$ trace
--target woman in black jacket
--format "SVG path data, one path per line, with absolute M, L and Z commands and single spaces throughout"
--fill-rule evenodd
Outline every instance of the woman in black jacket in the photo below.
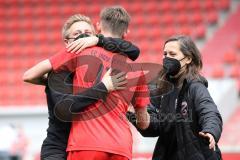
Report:
M 156 83 L 152 85 L 151 94 L 151 103 L 148 108 L 148 122 L 146 122 L 145 128 L 140 127 L 137 121 L 132 121 L 139 131 L 144 137 L 159 137 L 153 154 L 153 160 L 216 160 L 221 159 L 221 153 L 217 145 L 222 131 L 222 119 L 216 105 L 210 95 L 207 89 L 207 81 L 199 73 L 202 67 L 202 62 L 200 53 L 193 41 L 189 37 L 183 36 L 176 36 L 167 40 L 164 45 L 164 50 L 163 69 L 160 73 Z

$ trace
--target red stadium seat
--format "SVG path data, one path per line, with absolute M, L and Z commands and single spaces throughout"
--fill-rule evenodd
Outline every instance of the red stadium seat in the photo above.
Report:
M 168 38 L 176 34 L 176 30 L 173 28 L 166 28 L 164 31 L 164 35 L 167 39 Z
M 149 46 L 147 42 L 145 41 L 141 41 L 138 43 L 137 44 L 140 49 L 142 55 L 147 54 L 149 54 L 147 52 L 149 47 L 152 47 L 150 46 Z
M 155 25 L 159 25 L 160 21 L 160 16 L 154 15 L 150 15 L 152 16 L 149 16 L 147 20 L 144 22 L 149 24 L 148 25 L 152 26 Z
M 240 65 L 235 65 L 231 68 L 230 77 L 235 78 L 239 78 L 240 80 Z
M 23 69 L 25 65 L 23 65 L 27 63 L 23 60 L 21 60 L 16 58 L 12 60 L 10 64 L 11 69 L 14 70 L 19 71 L 19 68 L 21 71 L 22 67 Z
M 57 32 L 53 32 L 51 35 L 51 40 L 56 41 L 62 40 L 61 33 Z
M 144 5 L 144 9 L 146 9 L 146 12 L 149 13 L 156 14 L 160 12 L 158 12 L 159 10 L 158 5 L 156 5 L 156 4 L 152 2 L 149 2 Z
M 47 16 L 46 11 L 46 7 L 45 7 L 41 5 L 37 5 L 34 9 L 32 14 L 37 17 L 43 17 Z
M 180 15 L 176 15 L 176 23 L 178 23 L 180 25 L 184 25 L 188 24 L 188 16 L 185 14 L 178 14 Z
M 35 22 L 34 22 L 30 20 L 26 20 L 26 21 L 19 22 L 20 24 L 21 29 L 25 31 L 29 32 L 29 30 L 30 30 L 34 29 L 32 28 L 35 27 Z
M 136 16 L 133 20 L 134 21 L 132 21 L 135 26 L 136 24 L 136 27 L 138 27 L 144 24 L 144 18 L 143 17 L 139 15 L 140 16 Z
M 233 51 L 229 51 L 225 53 L 223 57 L 223 59 L 224 63 L 229 64 L 233 64 L 237 62 L 238 60 L 237 54 Z
M 53 16 L 57 16 L 55 15 L 59 14 L 60 10 L 57 6 L 53 5 L 51 7 L 50 5 L 48 9 L 46 9 L 46 14 Z
M 163 32 L 160 27 L 154 27 L 153 29 L 152 27 L 151 33 L 150 31 L 147 35 L 152 39 L 160 39 L 160 38 L 163 34 Z
M 219 0 L 221 1 L 217 4 L 219 4 L 218 7 L 223 10 L 228 10 L 230 6 L 230 0 Z
M 171 2 L 167 1 L 161 1 L 161 3 L 159 5 L 160 9 L 159 7 L 161 14 L 163 12 L 167 12 L 171 10 L 171 6 L 172 6 Z
M 5 22 L 6 27 L 10 30 L 18 30 L 19 28 L 18 22 L 19 21 L 12 20 L 8 21 L 6 24 Z
M 216 9 L 216 5 L 215 5 L 214 1 L 210 1 L 212 0 L 208 1 L 202 1 L 204 2 L 203 5 L 205 10 L 211 11 Z
M 72 7 L 69 5 L 65 5 L 67 6 L 64 6 L 63 10 L 63 14 L 67 16 L 68 17 L 74 14 L 72 14 L 73 10 Z
M 240 37 L 239 37 L 236 42 L 236 47 L 239 51 L 240 49 Z
M 5 30 L 6 26 L 6 24 L 4 23 L 0 23 L 0 29 L 1 31 Z M 2 41 L 1 40 L 1 42 L 2 42 Z
M 19 12 L 18 11 L 17 6 L 13 6 L 9 8 L 8 9 L 6 13 L 7 16 L 10 17 L 18 17 L 19 16 Z
M 0 15 L 1 17 L 5 17 L 6 16 L 6 12 L 2 9 L 0 11 Z
M 207 22 L 210 24 L 216 24 L 218 20 L 218 12 L 216 11 L 210 11 L 212 12 L 208 12 L 206 16 Z
M 34 36 L 33 35 L 29 33 L 30 34 L 25 34 L 24 37 L 23 41 L 24 40 L 23 42 L 26 44 L 34 41 Z M 17 36 L 16 35 L 16 37 L 17 37 Z
M 93 15 L 98 15 L 100 12 L 100 7 L 97 5 L 93 5 L 90 11 L 91 11 Z
M 152 45 L 152 47 L 156 54 L 162 54 L 163 53 L 163 49 L 164 41 L 161 39 L 156 39 L 154 45 Z
M 214 78 L 223 78 L 225 75 L 224 70 L 220 65 L 217 67 L 213 68 L 211 76 Z
M 182 11 L 186 10 L 186 6 L 187 6 L 184 1 L 180 0 L 176 1 L 174 6 L 173 6 L 175 11 L 178 13 L 178 12 L 182 12 Z
M 2 70 L 5 68 L 9 65 L 9 63 L 6 64 L 5 62 L 7 61 L 4 59 L 3 58 L 0 58 L 0 70 Z M 1 77 L 3 77 L 1 76 Z M 1 56 L 1 55 L 0 55 Z M 6 65 L 7 65 L 7 66 Z M 0 84 L 1 84 L 1 83 Z
M 178 34 L 186 35 L 190 36 L 192 32 L 190 27 L 188 26 L 183 26 L 179 28 L 179 33 Z
M 89 15 L 95 24 L 99 19 L 99 15 L 100 11 L 104 6 L 115 5 L 116 2 L 124 6 L 130 14 L 132 18 L 130 29 L 131 32 L 128 38 L 139 46 L 141 50 L 140 60 L 155 62 L 161 62 L 161 58 L 164 40 L 167 38 L 176 34 L 183 34 L 193 36 L 193 38 L 205 38 L 206 30 L 209 24 L 216 24 L 218 19 L 218 11 L 229 9 L 230 4 L 230 0 L 209 1 L 205 0 L 201 1 L 197 0 L 177 0 L 171 1 L 167 0 L 157 1 L 130 1 L 124 0 L 120 2 L 116 1 L 101 1 L 101 5 L 98 1 L 91 1 L 91 6 L 89 0 L 73 0 L 69 1 L 49 0 L 40 1 L 34 0 L 5 0 L 0 2 L 1 6 L 8 6 L 0 8 L 0 15 L 3 23 L 0 23 L 0 71 L 4 70 L 5 77 L 0 79 L 0 84 L 4 83 L 7 85 L 0 88 L 2 90 L 7 90 L 3 102 L 0 94 L 0 104 L 45 104 L 44 92 L 30 85 L 22 84 L 21 76 L 26 69 L 40 61 L 56 53 L 64 47 L 61 35 L 61 28 L 66 19 L 75 13 L 80 13 Z M 217 77 L 224 77 L 224 69 L 221 67 L 214 69 L 213 74 Z M 222 54 L 223 59 L 219 58 L 221 60 L 232 64 L 234 60 L 228 55 L 225 61 Z M 236 77 L 237 73 L 235 66 L 230 76 Z M 240 53 L 240 40 L 236 44 L 236 48 Z M 7 82 L 4 78 L 8 78 L 11 80 Z M 32 94 L 32 90 L 39 90 Z M 14 93 L 13 88 L 17 89 Z
M 161 24 L 164 25 L 173 25 L 174 23 L 174 17 L 170 14 L 166 14 L 164 15 L 163 15 L 160 21 Z
M 31 0 L 21 0 L 23 4 L 31 5 L 31 4 L 35 2 Z
M 23 16 L 27 18 L 27 17 L 31 17 L 32 13 L 32 8 L 31 7 L 26 5 L 27 6 L 23 6 L 22 10 L 21 8 Z
M 206 31 L 206 27 L 203 25 L 199 25 L 201 26 L 197 26 L 194 34 L 193 34 L 195 38 L 201 39 L 205 37 Z
M 198 11 L 197 12 L 201 9 L 200 2 L 201 1 L 193 0 L 191 1 L 189 1 L 187 6 L 188 10 L 194 11 Z M 186 4 L 185 3 L 185 5 L 186 5 Z
M 191 16 L 190 19 L 191 17 L 191 22 L 195 25 L 202 24 L 203 22 L 203 18 L 201 14 L 201 12 L 196 12 L 190 15 Z
M 52 19 L 51 21 L 47 23 L 49 28 L 54 29 L 56 29 L 61 30 L 64 23 L 63 21 L 56 19 Z
M 143 12 L 143 7 L 141 3 L 133 2 L 131 5 L 131 7 L 129 7 L 129 11 L 133 13 L 138 14 Z
M 44 18 L 40 18 L 42 19 L 38 19 L 35 23 L 34 21 L 34 29 L 39 29 L 46 28 L 48 23 L 46 19 Z

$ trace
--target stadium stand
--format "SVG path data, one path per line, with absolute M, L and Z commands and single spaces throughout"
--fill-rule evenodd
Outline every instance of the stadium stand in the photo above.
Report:
M 66 2 L 61 0 L 45 0 L 41 1 L 33 0 L 4 0 L 0 2 L 1 11 L 0 9 L 1 21 L 0 29 L 1 35 L 0 53 L 1 59 L 1 64 L 4 68 L 1 73 L 0 81 L 5 84 L 0 89 L 10 93 L 0 98 L 0 105 L 8 105 L 12 104 L 12 97 L 16 97 L 13 104 L 44 104 L 45 100 L 42 98 L 44 93 L 41 87 L 30 86 L 21 82 L 21 76 L 26 69 L 37 62 L 52 55 L 64 46 L 61 41 L 61 27 L 67 17 L 76 13 L 81 13 L 91 16 L 95 23 L 101 8 L 108 5 L 119 4 L 123 5 L 130 13 L 132 17 L 132 23 L 130 27 L 131 34 L 129 35 L 129 39 L 139 45 L 142 51 L 142 55 L 138 61 L 150 61 L 158 63 L 161 56 L 161 47 L 155 46 L 161 46 L 164 39 L 174 34 L 187 34 L 199 39 L 205 38 L 206 34 L 206 29 L 209 24 L 216 24 L 218 20 L 218 12 L 222 10 L 228 10 L 230 1 L 228 0 L 213 1 L 203 0 L 204 1 L 193 0 L 186 6 L 187 0 L 167 1 L 150 1 L 146 3 L 143 1 L 133 1 L 131 4 L 126 0 L 120 2 L 116 1 L 90 1 L 86 0 L 80 1 L 74 0 Z M 20 90 L 10 90 L 10 88 L 23 88 Z M 153 41 L 147 37 L 155 38 Z M 38 91 L 33 93 L 31 91 Z M 22 98 L 17 98 L 19 96 Z
M 128 0 L 98 0 L 94 1 L 88 0 L 40 0 L 0 0 L 0 7 L 0 91 L 0 109 L 1 125 L 8 120 L 7 115 L 23 122 L 25 112 L 38 126 L 28 121 L 27 124 L 28 128 L 26 133 L 33 135 L 32 152 L 41 145 L 39 139 L 44 138 L 44 135 L 39 136 L 38 128 L 46 128 L 47 122 L 46 112 L 39 110 L 39 106 L 46 109 L 46 103 L 44 91 L 44 87 L 26 84 L 22 82 L 22 76 L 25 70 L 40 61 L 53 55 L 64 47 L 61 37 L 61 28 L 65 20 L 72 15 L 78 13 L 86 14 L 91 17 L 94 23 L 97 22 L 101 8 L 111 5 L 121 5 L 128 10 L 132 18 L 127 39 L 137 44 L 141 50 L 141 55 L 136 62 L 147 62 L 160 63 L 162 55 L 162 48 L 165 39 L 174 34 L 184 34 L 192 36 L 198 42 L 205 42 L 201 50 L 204 62 L 203 74 L 209 78 L 216 80 L 226 79 L 230 78 L 237 81 L 238 91 L 240 91 L 240 21 L 238 20 L 240 16 L 240 6 L 237 7 L 236 11 L 231 12 L 231 3 L 237 0 L 160 0 L 148 0 L 147 2 L 143 0 L 133 0 L 130 4 Z M 231 110 L 224 124 L 224 130 L 220 144 L 224 152 L 223 156 L 225 160 L 232 160 L 239 159 L 240 146 L 240 142 L 238 138 L 240 134 L 240 129 L 238 123 L 240 115 L 239 105 L 231 102 L 234 106 L 227 110 Z M 227 89 L 223 94 L 218 96 L 219 102 L 225 97 L 233 97 L 234 95 L 229 96 L 232 92 Z M 134 158 L 148 158 L 152 156 L 148 153 L 135 153 Z M 220 12 L 229 15 L 222 25 L 219 24 L 221 17 Z M 208 35 L 209 30 L 213 25 L 216 29 L 210 38 Z M 13 106 L 21 109 L 21 114 L 10 108 Z M 26 105 L 30 108 L 37 108 L 33 110 L 26 109 Z M 39 153 L 37 152 L 36 160 L 39 158 Z M 231 89 L 235 89 L 231 83 Z M 224 106 L 228 106 L 227 102 Z

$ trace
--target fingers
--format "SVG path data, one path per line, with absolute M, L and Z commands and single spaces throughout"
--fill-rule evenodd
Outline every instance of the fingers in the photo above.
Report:
M 127 84 L 127 80 L 121 81 L 120 82 L 117 78 L 117 80 L 112 80 L 113 88 L 116 89 L 125 89 L 126 87 L 127 86 L 123 86 Z
M 83 50 L 89 47 L 91 47 L 95 45 L 96 44 L 91 44 L 91 41 L 87 41 L 87 39 L 85 42 L 81 47 L 76 53 L 79 53 Z
M 112 79 L 113 87 L 115 90 L 125 89 L 126 87 L 127 81 L 125 78 L 121 80 L 117 79 Z
M 85 43 L 86 42 L 81 40 L 83 39 L 78 39 L 80 40 L 77 40 L 71 43 L 66 47 L 68 48 L 67 52 L 73 53 L 79 50 Z
M 79 50 L 75 53 L 78 54 L 79 53 L 86 48 L 88 47 L 84 44 L 83 47 L 82 45 L 80 49 L 79 47 Z
M 121 72 L 119 73 L 115 74 L 117 75 L 112 76 L 113 78 L 120 79 L 125 79 L 126 73 L 125 72 Z
M 122 77 L 115 79 L 119 82 L 126 80 L 126 76 L 124 74 Z
M 127 80 L 121 82 L 117 82 L 115 83 L 116 85 L 114 86 L 121 86 L 127 84 Z
M 72 42 L 65 47 L 68 49 L 67 51 L 69 51 L 69 49 L 74 43 L 76 41 Z
M 215 152 L 215 147 L 216 143 L 214 138 L 211 134 L 207 133 L 199 132 L 199 135 L 205 138 L 208 138 L 209 142 L 209 149 L 213 149 Z
M 110 91 L 123 89 L 127 88 L 123 85 L 127 84 L 126 73 L 124 72 L 117 73 L 117 74 L 112 76 L 110 75 L 114 72 L 113 71 L 111 67 L 105 74 L 102 79 L 102 81 L 105 85 L 107 89 L 108 87 L 108 91 Z
M 215 152 L 215 142 L 213 140 L 209 145 L 209 149 L 213 149 Z
M 77 43 L 74 49 L 72 49 L 71 53 L 73 53 L 79 50 L 84 44 L 83 43 L 79 43 L 78 45 Z
M 202 132 L 199 132 L 199 135 L 205 138 L 207 138 L 206 134 Z
M 77 43 L 76 42 L 78 41 L 75 41 L 67 45 L 67 47 L 65 47 L 69 50 L 67 50 L 68 52 L 72 50 L 76 47 Z
M 215 150 L 215 140 L 213 136 L 211 134 L 207 133 L 207 135 L 209 138 L 209 149 L 211 149 Z

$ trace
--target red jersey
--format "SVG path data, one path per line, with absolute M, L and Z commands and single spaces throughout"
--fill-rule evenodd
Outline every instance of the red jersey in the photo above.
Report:
M 78 118 L 73 121 L 69 137 L 67 151 L 87 150 L 91 150 L 107 152 L 122 155 L 131 159 L 132 153 L 132 137 L 127 118 L 125 117 L 129 104 L 132 103 L 134 107 L 145 107 L 149 102 L 149 97 L 147 87 L 145 83 L 143 71 L 138 67 L 134 69 L 132 64 L 126 62 L 126 58 L 125 56 L 109 52 L 99 47 L 94 47 L 83 50 L 84 51 L 77 55 L 63 51 L 55 55 L 49 59 L 52 65 L 54 71 L 62 70 L 66 70 L 74 72 L 73 84 L 74 86 L 74 93 L 81 92 L 78 87 L 90 88 L 91 87 L 100 80 L 105 73 L 110 67 L 127 72 L 128 82 L 126 89 L 108 93 L 107 99 L 105 101 L 99 100 L 91 105 L 77 116 Z

